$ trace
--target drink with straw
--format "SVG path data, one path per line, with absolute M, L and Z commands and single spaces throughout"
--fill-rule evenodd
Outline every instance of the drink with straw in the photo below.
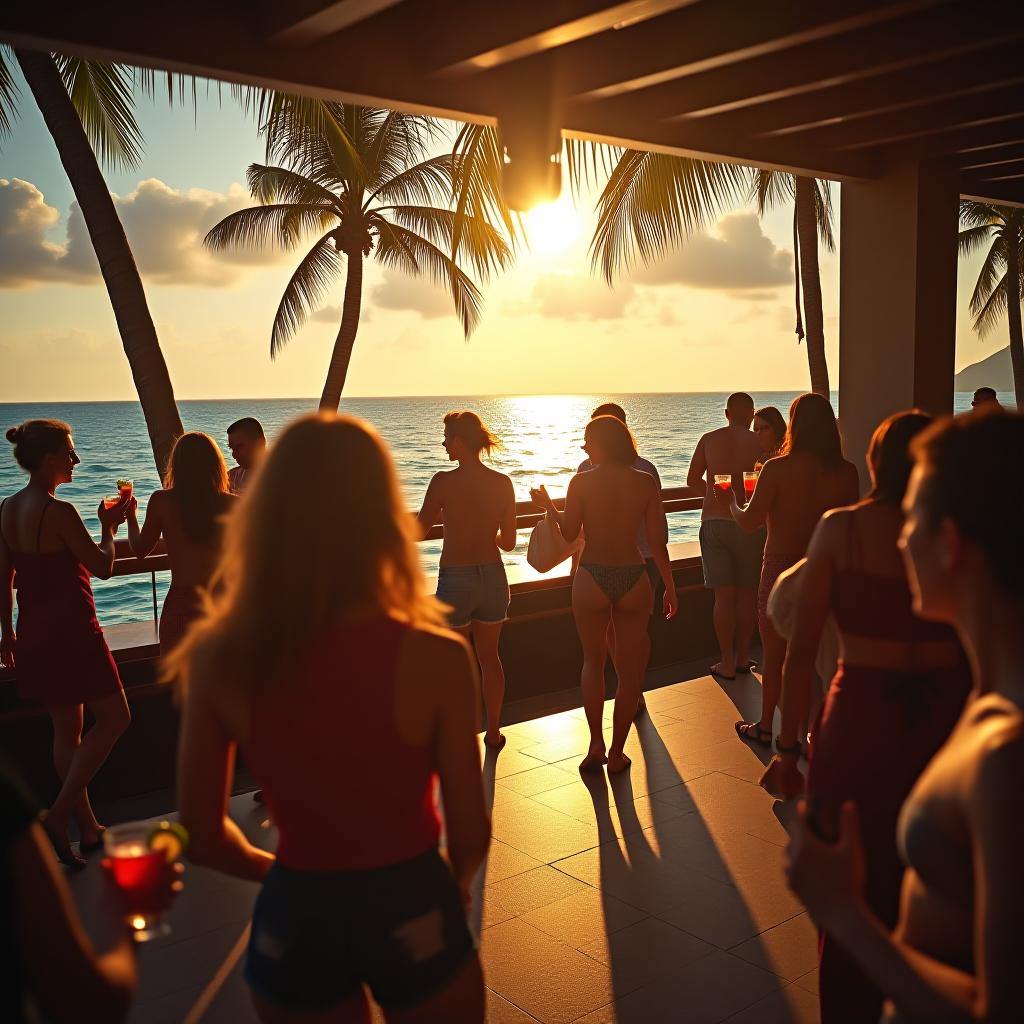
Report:
M 163 917 L 166 894 L 165 873 L 168 865 L 179 858 L 187 846 L 187 831 L 177 822 L 139 821 L 108 827 L 103 834 L 105 850 L 109 859 L 112 877 L 121 893 L 127 918 L 132 928 L 136 941 L 145 942 L 169 934 L 170 926 Z
M 719 492 L 719 497 L 723 500 L 727 499 L 732 486 L 732 478 L 730 474 L 714 474 L 714 486 Z
M 748 503 L 754 492 L 758 477 L 757 471 L 745 471 L 743 474 L 743 481 L 745 496 Z

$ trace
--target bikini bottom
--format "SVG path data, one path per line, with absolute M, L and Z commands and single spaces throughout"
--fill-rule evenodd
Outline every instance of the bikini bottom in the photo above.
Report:
M 625 565 L 602 565 L 583 562 L 579 566 L 588 572 L 613 605 L 615 604 L 629 592 L 641 577 L 645 575 L 646 569 L 645 564 Z

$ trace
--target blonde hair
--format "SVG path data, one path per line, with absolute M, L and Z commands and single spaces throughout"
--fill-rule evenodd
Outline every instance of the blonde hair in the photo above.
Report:
M 476 412 L 467 410 L 450 412 L 445 415 L 443 421 L 451 435 L 460 439 L 471 449 L 476 452 L 485 451 L 489 454 L 493 449 L 502 447 L 502 442 L 488 427 Z
M 222 528 L 220 518 L 223 508 L 222 495 L 229 493 L 227 469 L 222 453 L 210 436 L 202 432 L 195 431 L 184 434 L 175 441 L 164 481 L 165 488 L 174 492 L 178 499 L 178 510 L 185 533 L 193 541 L 203 544 L 217 540 Z
M 164 676 L 187 688 L 190 669 L 197 655 L 215 670 L 219 679 L 246 692 L 268 684 L 280 684 L 308 653 L 311 644 L 345 614 L 372 607 L 416 625 L 443 624 L 442 606 L 426 593 L 416 548 L 413 521 L 405 506 L 388 448 L 371 426 L 355 418 L 322 412 L 298 419 L 284 431 L 269 452 L 252 487 L 244 495 L 226 533 L 224 553 L 215 580 L 217 595 L 209 600 L 206 613 L 164 663 Z

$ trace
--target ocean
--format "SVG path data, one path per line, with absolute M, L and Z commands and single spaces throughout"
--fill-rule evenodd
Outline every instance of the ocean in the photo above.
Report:
M 552 495 L 563 495 L 569 478 L 581 460 L 582 431 L 592 409 L 602 401 L 618 401 L 624 408 L 642 454 L 658 466 L 664 486 L 683 486 L 692 453 L 700 434 L 724 423 L 725 393 L 685 393 L 679 394 L 385 398 L 344 399 L 340 409 L 369 421 L 391 445 L 409 509 L 417 511 L 431 474 L 450 467 L 441 444 L 443 433 L 442 417 L 448 410 L 475 409 L 502 439 L 505 447 L 494 454 L 490 464 L 512 478 L 518 499 L 528 500 L 530 487 L 545 483 Z M 75 504 L 90 530 L 99 537 L 95 509 L 104 494 L 113 493 L 117 477 L 132 477 L 142 516 L 148 496 L 160 486 L 141 409 L 135 402 L 52 403 L 0 404 L 0 425 L 3 429 L 34 417 L 56 417 L 72 424 L 76 449 L 82 460 L 72 483 L 61 487 L 58 496 Z M 206 431 L 218 442 L 231 466 L 225 435 L 227 424 L 249 414 L 261 419 L 270 441 L 292 418 L 315 409 L 316 400 L 308 399 L 195 400 L 178 402 L 185 429 Z M 99 619 L 104 625 L 152 618 L 151 577 L 147 574 L 94 582 Z M 669 515 L 670 541 L 696 540 L 700 513 L 685 512 Z M 0 455 L 0 498 L 21 487 L 25 477 L 9 451 Z M 754 392 L 756 405 L 776 405 L 784 414 L 797 392 Z M 420 544 L 424 571 L 434 575 L 441 546 L 439 541 Z M 516 549 L 504 556 L 507 564 L 524 564 L 528 533 L 521 531 Z M 169 572 L 156 574 L 160 602 L 169 585 Z M 956 412 L 969 408 L 971 395 L 956 395 Z

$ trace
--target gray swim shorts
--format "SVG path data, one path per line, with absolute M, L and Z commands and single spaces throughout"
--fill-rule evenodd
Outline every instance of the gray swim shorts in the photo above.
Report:
M 766 534 L 764 529 L 749 534 L 731 519 L 708 519 L 701 523 L 699 535 L 705 584 L 707 588 L 732 586 L 756 589 L 759 585 Z
M 478 565 L 441 567 L 439 571 L 436 595 L 439 600 L 450 606 L 449 623 L 452 628 L 464 628 L 472 622 L 489 623 L 503 622 L 508 618 L 509 590 L 505 568 L 502 562 Z

